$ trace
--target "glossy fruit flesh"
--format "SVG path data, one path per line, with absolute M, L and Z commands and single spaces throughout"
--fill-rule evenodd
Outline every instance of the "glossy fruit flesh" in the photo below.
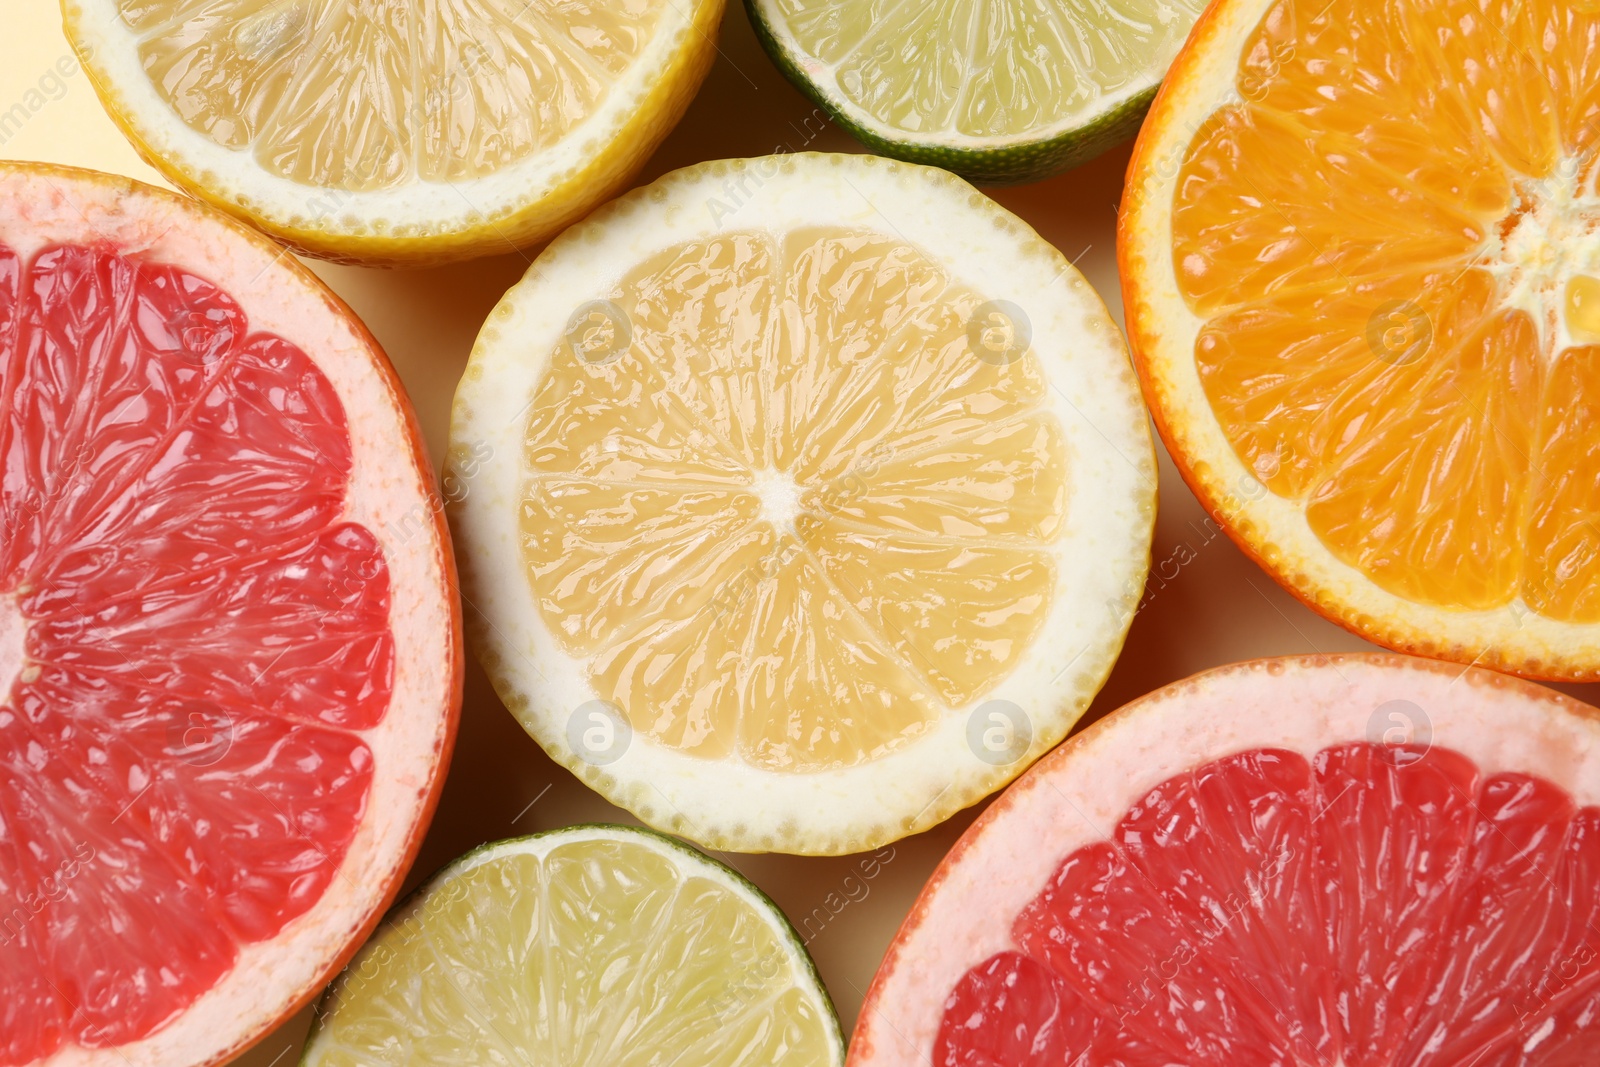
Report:
M 570 655 L 586 659 L 594 691 L 626 712 L 635 731 L 698 757 L 734 757 L 763 768 L 806 771 L 849 766 L 894 750 L 995 685 L 1027 653 L 1052 604 L 1057 572 L 1049 549 L 1065 519 L 1067 452 L 1037 359 L 1003 336 L 973 338 L 972 323 L 989 323 L 983 300 L 910 246 L 891 238 L 823 228 L 785 236 L 739 232 L 673 248 L 634 268 L 609 297 L 578 309 L 528 415 L 521 536 L 527 571 L 550 629 Z M 974 343 L 997 345 L 995 359 L 975 358 Z
M 1346 1067 L 1556 1067 L 1591 1062 L 1600 1033 L 1600 807 L 1577 807 L 1563 790 L 1526 773 L 1481 774 L 1471 760 L 1441 747 L 1421 750 L 1361 742 L 1325 747 L 1310 758 L 1279 749 L 1255 749 L 1217 760 L 1162 783 L 1131 807 L 1106 840 L 1076 849 L 1012 926 L 1013 947 L 970 969 L 949 994 L 933 1057 L 934 1067 L 974 1067 L 1340 1064 Z
M 1333 555 L 1397 597 L 1452 609 L 1500 609 L 1516 600 L 1551 620 L 1600 622 L 1600 485 L 1591 474 L 1600 460 L 1600 333 L 1600 197 L 1593 186 L 1597 162 L 1596 85 L 1600 85 L 1600 11 L 1564 0 L 1419 2 L 1398 0 L 1351 9 L 1314 0 L 1285 0 L 1272 6 L 1241 50 L 1234 98 L 1195 130 L 1176 184 L 1170 251 L 1181 295 L 1203 324 L 1193 352 L 1204 393 L 1238 457 L 1271 491 L 1300 505 L 1312 532 Z
M 430 888 L 391 918 L 322 1004 L 323 1020 L 309 1043 L 304 1067 L 427 1067 L 450 1064 L 535 1064 L 539 1067 L 644 1067 L 678 1064 L 700 1067 L 829 1067 L 843 1052 L 837 1030 L 792 930 L 703 869 L 710 865 L 695 853 L 693 865 L 673 861 L 681 847 L 623 839 L 562 842 L 545 853 L 503 851 Z M 579 838 L 599 827 L 559 832 Z
M 650 40 L 661 6 L 644 0 L 583 4 L 541 0 L 456 0 L 412 6 L 371 0 L 119 0 L 121 19 L 138 38 L 138 52 L 146 76 L 188 126 L 227 148 L 249 150 L 265 171 L 307 185 L 347 190 L 383 189 L 416 180 L 447 182 L 482 177 L 557 143 L 592 113 Z
M 375 727 L 388 711 L 394 674 L 387 560 L 367 528 L 342 519 L 353 451 L 342 403 L 316 363 L 288 341 L 252 329 L 231 295 L 186 270 L 98 248 L 57 244 L 24 260 L 0 248 L 0 521 L 0 666 L 6 699 L 0 718 L 0 886 L 0 1064 L 31 1063 L 68 1042 L 93 1048 L 120 1045 L 155 1032 L 220 981 L 244 945 L 271 939 L 323 897 L 364 817 L 374 758 L 358 732 Z
M 1145 78 L 1153 56 L 1172 57 L 1198 10 L 1188 2 L 1168 6 L 1133 0 L 1102 6 L 1059 2 L 1035 3 L 959 0 L 909 5 L 875 2 L 828 3 L 817 0 L 777 0 L 775 5 L 807 53 L 831 69 L 831 80 L 841 96 L 887 127 L 914 136 L 1012 140 L 1051 131 L 1064 119 Z

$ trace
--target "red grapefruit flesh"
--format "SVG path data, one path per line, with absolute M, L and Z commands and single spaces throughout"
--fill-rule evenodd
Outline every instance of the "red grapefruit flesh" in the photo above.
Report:
M 398 887 L 438 793 L 459 703 L 460 651 L 447 544 L 415 425 L 385 358 L 351 313 L 278 247 L 186 199 L 92 172 L 5 165 L 0 175 L 0 762 L 0 1064 L 201 1064 L 223 1059 L 306 1001 L 354 948 Z
M 1200 675 L 1134 702 L 1046 757 L 982 816 L 941 865 L 891 948 L 864 1006 L 850 1054 L 851 1067 L 1269 1067 L 1570 1067 L 1595 1063 L 1600 1045 L 1600 712 L 1539 687 L 1486 672 L 1385 655 L 1253 662 Z

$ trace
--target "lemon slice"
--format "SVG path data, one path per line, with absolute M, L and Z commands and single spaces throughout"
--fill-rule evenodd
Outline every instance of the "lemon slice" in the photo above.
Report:
M 1087 160 L 1136 131 L 1161 79 L 1205 3 L 1201 0 L 959 0 L 907 3 L 894 0 L 745 0 L 754 28 L 770 56 L 790 81 L 865 144 L 886 155 L 948 168 L 976 181 L 1035 181 Z
M 804 154 L 690 167 L 619 200 L 555 242 L 488 318 L 456 397 L 447 498 L 453 500 L 477 650 L 505 703 L 555 758 L 650 824 L 718 849 L 834 853 L 864 850 L 932 825 L 998 787 L 1063 737 L 1108 675 L 1147 572 L 1155 483 L 1152 443 L 1122 339 L 1098 297 L 1061 255 L 1011 215 L 947 172 L 870 157 Z
M 680 117 L 711 64 L 723 0 L 662 4 L 644 0 L 440 0 L 422 5 L 380 0 L 63 0 L 65 27 L 110 113 L 143 156 L 175 183 L 312 254 L 374 262 L 431 262 L 501 251 L 549 237 L 621 188 Z
M 774 903 L 737 873 L 690 848 L 647 831 L 615 826 L 583 826 L 486 845 L 451 864 L 393 912 L 317 1006 L 317 1019 L 302 1058 L 302 1067 L 412 1067 L 475 1064 L 491 1067 L 839 1067 L 845 1047 L 831 1003 L 795 931 Z

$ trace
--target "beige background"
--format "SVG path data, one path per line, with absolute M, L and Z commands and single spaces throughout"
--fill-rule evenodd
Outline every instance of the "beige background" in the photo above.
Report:
M 1298 604 L 1211 526 L 1163 451 L 1158 518 L 1149 591 L 1119 664 L 1086 720 L 1090 721 L 1138 695 L 1205 668 L 1259 656 L 1371 648 Z M 453 770 L 409 886 L 428 873 L 481 842 L 588 821 L 632 821 L 549 760 L 505 711 L 475 666 L 471 666 Z M 894 845 L 894 856 L 870 882 L 859 879 L 857 858 L 810 859 L 776 856 L 723 856 L 764 889 L 808 932 L 810 946 L 848 1031 L 884 950 L 932 869 L 977 813 L 974 808 L 935 830 Z M 313 263 L 315 268 L 360 314 L 391 356 L 418 410 L 436 465 L 444 452 L 452 391 L 483 318 L 532 257 L 511 254 L 454 267 L 391 272 Z M 0 115 L 17 103 L 41 104 L 19 130 L 0 129 L 0 157 L 69 162 L 158 181 L 113 129 L 62 37 L 55 0 L 6 0 L 6 26 L 0 36 Z M 717 64 L 683 122 L 647 165 L 640 183 L 680 166 L 709 159 L 801 150 L 861 151 L 785 82 L 758 47 L 738 0 L 726 16 Z M 1114 244 L 1115 214 L 1129 150 L 1125 144 L 1088 165 L 1041 184 L 989 191 L 1075 261 L 1121 322 Z M 309 1010 L 264 1039 L 239 1064 L 282 1067 L 297 1060 Z M 1573 695 L 1600 704 L 1600 686 L 1566 686 Z

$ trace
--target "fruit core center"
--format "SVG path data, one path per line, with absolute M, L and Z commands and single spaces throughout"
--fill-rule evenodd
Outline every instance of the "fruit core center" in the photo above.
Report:
M 1512 206 L 1500 220 L 1486 245 L 1484 266 L 1499 280 L 1504 306 L 1524 310 L 1540 330 L 1546 351 L 1564 349 L 1568 344 L 1600 342 L 1600 198 L 1581 189 L 1575 161 L 1566 161 L 1544 179 L 1520 181 L 1516 186 Z
M 0 702 L 9 702 L 13 687 L 27 666 L 26 645 L 28 622 L 13 595 L 0 596 Z
M 760 501 L 762 519 L 773 526 L 780 534 L 794 534 L 795 522 L 801 511 L 800 502 L 800 488 L 789 473 L 768 468 L 756 472 L 751 488 Z

